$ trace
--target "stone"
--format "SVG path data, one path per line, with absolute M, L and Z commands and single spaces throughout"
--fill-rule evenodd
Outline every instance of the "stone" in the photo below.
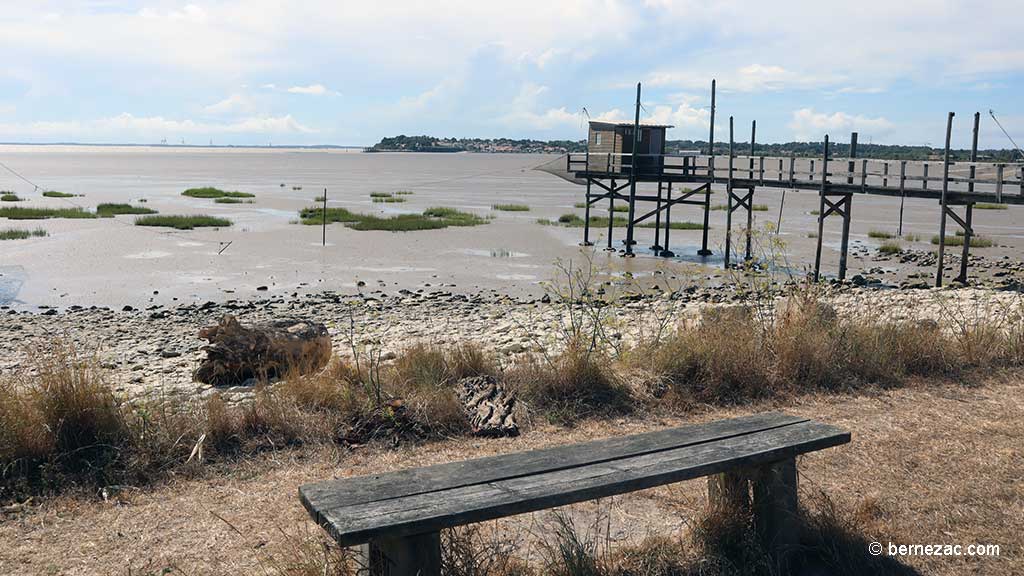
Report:
M 517 436 L 519 432 L 514 413 L 516 398 L 491 376 L 482 375 L 464 378 L 457 383 L 457 391 L 471 425 L 473 435 L 490 437 Z

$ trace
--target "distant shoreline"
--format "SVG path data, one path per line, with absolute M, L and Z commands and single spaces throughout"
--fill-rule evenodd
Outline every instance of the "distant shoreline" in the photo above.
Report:
M 314 145 L 229 145 L 171 144 L 151 143 L 95 143 L 73 142 L 0 142 L 0 146 L 38 146 L 42 147 L 63 146 L 92 147 L 111 147 L 169 148 L 206 149 L 258 149 L 262 150 L 281 149 L 314 149 L 364 150 L 368 148 L 364 146 L 334 145 L 332 144 Z

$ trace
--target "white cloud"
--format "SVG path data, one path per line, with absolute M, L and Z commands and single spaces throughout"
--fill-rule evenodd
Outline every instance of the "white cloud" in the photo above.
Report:
M 754 92 L 813 89 L 834 85 L 845 80 L 843 76 L 836 74 L 809 74 L 793 71 L 777 65 L 766 65 L 755 63 L 739 67 L 730 71 L 722 71 L 716 77 L 718 90 L 724 92 Z M 650 85 L 658 87 L 672 87 L 690 89 L 706 89 L 710 87 L 711 76 L 696 74 L 692 71 L 682 71 L 665 70 L 652 73 L 647 80 Z
M 337 95 L 337 92 L 329 91 L 323 84 L 313 84 L 306 86 L 293 86 L 288 88 L 287 92 L 294 94 L 321 96 L 329 93 Z
M 218 115 L 231 114 L 245 112 L 250 112 L 254 109 L 254 105 L 249 98 L 241 94 L 232 94 L 232 95 L 216 103 L 207 106 L 202 109 L 204 113 L 212 115 Z
M 819 141 L 827 132 L 834 140 L 846 136 L 848 132 L 857 131 L 863 136 L 877 137 L 889 133 L 893 127 L 893 123 L 883 117 L 873 118 L 861 115 L 853 115 L 842 112 L 826 113 L 817 112 L 810 108 L 803 108 L 793 112 L 792 120 L 789 126 L 796 140 L 804 140 Z
M 316 133 L 315 129 L 303 125 L 290 115 L 278 116 L 256 116 L 225 123 L 196 121 L 191 119 L 179 120 L 159 116 L 139 117 L 126 112 L 116 116 L 84 121 L 79 120 L 65 121 L 42 121 L 18 124 L 0 124 L 0 135 L 8 140 L 42 138 L 67 139 L 97 142 L 113 138 L 122 141 L 131 141 L 134 137 L 141 141 L 157 141 L 164 138 L 173 139 L 185 136 L 196 136 L 207 137 L 228 134 L 305 134 Z

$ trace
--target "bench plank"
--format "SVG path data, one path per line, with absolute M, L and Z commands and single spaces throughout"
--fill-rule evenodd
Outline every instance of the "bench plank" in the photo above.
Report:
M 738 467 L 758 465 L 849 442 L 850 434 L 835 427 L 815 422 L 804 421 L 777 428 L 608 461 L 448 489 L 333 508 L 318 508 L 317 520 L 340 544 L 348 546 L 383 537 L 397 537 L 437 531 L 441 529 L 616 495 L 709 475 Z
M 300 499 L 315 519 L 317 511 L 478 484 L 607 461 L 745 434 L 808 421 L 808 419 L 780 413 L 766 413 L 707 423 L 532 451 L 500 455 L 386 473 L 336 479 L 300 487 Z

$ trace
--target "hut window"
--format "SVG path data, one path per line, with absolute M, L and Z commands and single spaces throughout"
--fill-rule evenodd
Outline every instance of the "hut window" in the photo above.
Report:
M 601 146 L 602 144 L 602 135 L 599 131 L 595 136 L 595 145 L 597 146 Z

